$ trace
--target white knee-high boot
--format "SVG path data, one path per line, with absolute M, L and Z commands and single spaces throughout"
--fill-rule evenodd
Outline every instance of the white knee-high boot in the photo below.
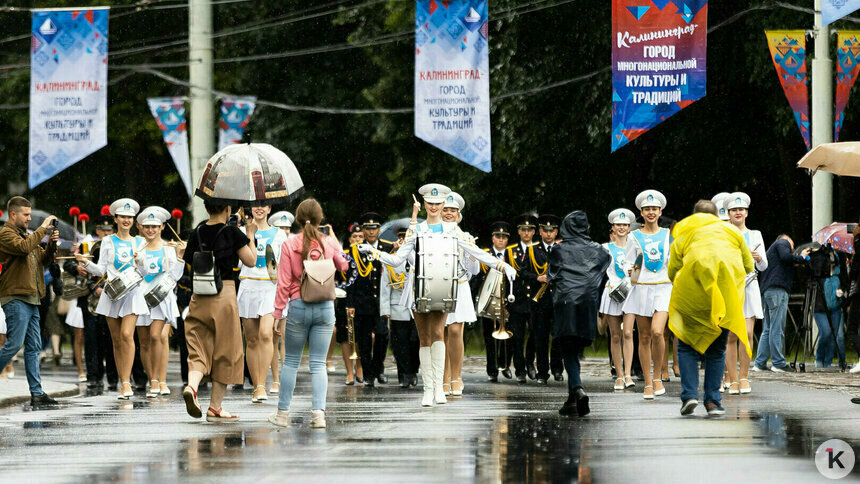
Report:
M 419 347 L 419 352 L 420 372 L 422 376 L 424 393 L 423 392 L 422 406 L 428 407 L 433 405 L 434 393 L 434 375 L 431 354 L 431 346 Z
M 432 367 L 434 384 L 434 400 L 436 404 L 443 404 L 447 403 L 443 387 L 445 357 L 446 357 L 445 343 L 442 341 L 433 342 L 430 348 L 432 363 Z

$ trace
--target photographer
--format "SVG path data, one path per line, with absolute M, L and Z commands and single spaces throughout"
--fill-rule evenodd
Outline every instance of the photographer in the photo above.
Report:
M 841 265 L 841 257 L 828 245 L 813 253 L 810 262 L 812 270 L 811 276 L 818 282 L 819 290 L 814 306 L 814 318 L 819 330 L 818 342 L 815 357 L 816 368 L 830 368 L 834 355 L 834 346 L 838 347 L 838 354 L 841 367 L 845 360 L 844 335 L 841 330 L 842 322 L 842 298 L 843 294 L 842 285 L 840 280 L 845 272 Z M 834 334 L 837 341 L 834 345 Z
M 785 234 L 781 234 L 773 244 L 768 248 L 767 253 L 768 268 L 760 274 L 759 280 L 764 308 L 763 329 L 759 341 L 755 362 L 751 369 L 753 371 L 763 371 L 767 369 L 767 360 L 772 358 L 772 366 L 771 370 L 778 373 L 783 372 L 788 365 L 783 355 L 784 335 L 789 295 L 791 289 L 795 264 L 805 264 L 810 249 L 804 249 L 799 256 L 793 254 L 794 244 L 791 238 Z
M 58 404 L 42 391 L 39 364 L 39 353 L 42 347 L 40 336 L 40 301 L 46 294 L 44 267 L 52 263 L 59 234 L 55 229 L 56 217 L 52 216 L 46 217 L 41 226 L 28 236 L 27 228 L 31 218 L 31 204 L 26 198 L 16 196 L 11 198 L 7 205 L 9 219 L 0 230 L 0 262 L 3 268 L 3 275 L 0 279 L 0 303 L 6 316 L 7 330 L 7 339 L 0 352 L 0 368 L 4 368 L 21 347 L 25 345 L 25 369 L 31 395 L 31 405 L 35 407 Z M 39 242 L 50 232 L 48 245 L 43 249 Z

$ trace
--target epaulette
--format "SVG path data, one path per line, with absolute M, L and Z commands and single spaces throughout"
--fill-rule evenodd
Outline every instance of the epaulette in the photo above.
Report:
M 481 249 L 485 252 L 489 253 L 490 249 L 488 248 L 483 248 L 485 249 Z
M 539 242 L 532 242 L 532 243 L 527 245 L 527 247 L 532 247 L 539 244 Z
M 513 249 L 515 248 L 520 244 L 516 243 L 511 245 L 510 245 L 505 248 L 507 249 Z

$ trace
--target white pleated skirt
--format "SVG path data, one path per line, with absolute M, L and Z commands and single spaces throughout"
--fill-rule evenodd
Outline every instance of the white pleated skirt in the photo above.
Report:
M 149 314 L 149 309 L 144 298 L 144 293 L 141 286 L 139 286 L 121 299 L 114 301 L 103 291 L 100 297 L 96 310 L 96 314 L 114 318 L 121 318 L 133 314 L 140 316 Z
M 754 317 L 757 319 L 763 319 L 763 309 L 759 284 L 757 279 L 745 287 L 745 298 L 743 308 L 744 318 L 750 318 Z
M 1 306 L 0 308 L 0 334 L 4 334 L 4 336 L 7 332 L 7 329 L 5 317 L 5 313 L 3 311 Z
M 672 284 L 667 282 L 660 284 L 634 284 L 622 308 L 623 313 L 633 314 L 648 317 L 652 317 L 655 312 L 667 312 L 669 307 L 669 302 L 672 290 Z
M 136 326 L 150 326 L 152 321 L 159 320 L 164 321 L 176 328 L 177 325 L 176 320 L 180 313 L 176 300 L 176 295 L 170 292 L 159 305 L 151 309 L 148 314 L 140 316 L 137 321 Z
M 619 316 L 623 315 L 623 303 L 619 303 L 612 299 L 609 295 L 610 290 L 608 286 L 604 288 L 600 303 L 599 313 L 611 316 Z
M 274 312 L 274 306 L 277 286 L 268 280 L 243 279 L 240 284 L 237 297 L 239 317 L 243 318 L 255 319 Z
M 82 309 L 77 305 L 77 299 L 73 299 L 75 300 L 70 301 L 70 306 L 67 314 L 65 319 L 65 323 L 70 326 L 74 328 L 84 328 L 84 322 L 82 313 Z
M 474 303 L 470 287 L 468 281 L 461 281 L 458 286 L 457 299 L 455 306 L 455 311 L 451 313 L 447 313 L 446 320 L 446 326 L 457 323 L 473 322 L 477 321 L 477 316 L 475 312 Z

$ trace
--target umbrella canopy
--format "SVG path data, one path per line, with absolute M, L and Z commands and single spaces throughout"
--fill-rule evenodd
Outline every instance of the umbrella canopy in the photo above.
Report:
M 848 230 L 848 226 L 853 224 L 835 222 L 818 231 L 813 237 L 813 240 L 818 243 L 824 245 L 829 243 L 835 250 L 851 254 L 854 254 L 853 239 L 853 235 Z
M 243 206 L 266 205 L 288 203 L 300 194 L 303 189 L 303 182 L 295 166 L 288 156 L 276 148 L 268 144 L 253 143 L 232 145 L 221 150 L 210 159 L 200 180 L 195 194 L 203 199 L 222 204 Z
M 77 239 L 75 237 L 76 233 L 74 227 L 62 220 L 58 220 L 58 228 L 60 235 L 60 239 L 59 247 L 64 249 L 71 248 L 75 240 L 82 240 L 84 235 L 77 233 Z M 27 229 L 31 232 L 36 230 L 50 214 L 41 210 L 31 209 L 31 220 Z M 8 219 L 8 214 L 4 212 L 0 218 L 0 222 L 5 223 Z
M 380 234 L 379 238 L 385 240 L 392 241 L 392 242 L 397 240 L 397 230 L 400 228 L 408 228 L 409 226 L 410 218 L 404 217 L 405 218 L 394 219 L 383 224 L 380 228 Z M 420 218 L 416 220 L 420 223 L 424 220 Z
M 822 143 L 807 153 L 798 163 L 798 168 L 806 168 L 815 171 L 820 170 L 842 176 L 849 176 L 860 177 L 860 142 L 841 142 L 837 143 Z

